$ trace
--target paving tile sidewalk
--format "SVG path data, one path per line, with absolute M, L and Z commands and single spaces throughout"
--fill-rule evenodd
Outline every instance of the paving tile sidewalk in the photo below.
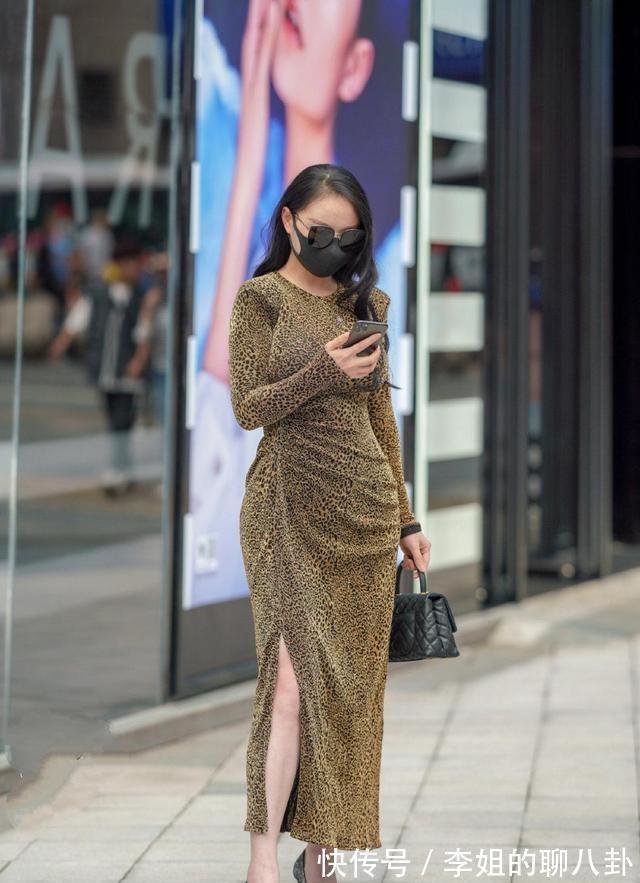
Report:
M 516 606 L 485 643 L 464 647 L 460 659 L 391 665 L 385 709 L 381 811 L 383 847 L 371 856 L 372 877 L 366 871 L 363 853 L 342 852 L 344 875 L 337 879 L 427 881 L 458 879 L 597 881 L 627 880 L 640 883 L 639 771 L 640 767 L 640 571 L 629 572 L 534 598 Z M 86 755 L 74 762 L 70 776 L 59 771 L 69 759 L 50 757 L 39 780 L 6 803 L 14 827 L 0 835 L 0 881 L 171 883 L 244 881 L 250 836 L 242 830 L 245 809 L 244 768 L 248 721 L 133 755 Z M 281 880 L 292 880 L 291 865 L 302 844 L 288 835 L 281 835 Z M 37 796 L 57 774 L 66 781 L 45 802 Z M 528 855 L 530 863 L 509 868 L 509 855 Z

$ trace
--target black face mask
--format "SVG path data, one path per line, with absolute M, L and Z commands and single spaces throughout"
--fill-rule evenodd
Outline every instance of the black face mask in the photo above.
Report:
M 348 252 L 341 248 L 335 240 L 327 246 L 322 248 L 317 248 L 309 244 L 307 237 L 301 233 L 293 216 L 293 225 L 300 241 L 300 253 L 295 255 L 310 273 L 322 277 L 330 276 L 347 263 L 352 256 L 353 252 Z

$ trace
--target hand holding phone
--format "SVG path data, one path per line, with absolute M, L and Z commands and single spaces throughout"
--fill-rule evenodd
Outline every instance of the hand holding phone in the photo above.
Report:
M 351 378 L 361 378 L 370 374 L 375 368 L 380 357 L 381 351 L 379 341 L 383 332 L 375 330 L 373 334 L 368 328 L 366 335 L 362 336 L 361 322 L 357 321 L 350 330 L 344 332 L 326 343 L 325 348 L 344 373 Z M 352 335 L 358 339 L 349 345 L 347 338 L 351 339 Z M 386 326 L 386 323 L 370 323 L 366 325 Z M 366 348 L 369 352 L 365 353 Z
M 348 347 L 367 338 L 373 333 L 379 332 L 381 338 L 387 332 L 388 326 L 388 322 L 361 320 L 357 320 L 353 324 L 349 334 L 349 337 L 343 347 Z M 371 354 L 379 345 L 379 339 L 358 353 L 359 357 Z

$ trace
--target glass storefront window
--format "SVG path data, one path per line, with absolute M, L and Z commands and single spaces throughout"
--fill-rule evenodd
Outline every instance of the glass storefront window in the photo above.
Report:
M 35 5 L 28 163 L 26 265 L 20 389 L 16 556 L 12 634 L 11 706 L 7 729 L 15 766 L 29 773 L 47 752 L 102 743 L 105 719 L 158 702 L 163 693 L 161 636 L 166 574 L 163 567 L 163 512 L 166 460 L 165 431 L 170 320 L 171 217 L 174 210 L 172 151 L 175 30 L 174 3 L 77 4 L 62 0 L 40 0 Z M 15 39 L 0 61 L 0 183 L 0 309 L 2 313 L 3 464 L 2 555 L 7 553 L 7 466 L 11 453 L 11 384 L 18 354 L 16 345 L 18 160 L 22 48 Z M 23 12 L 5 4 L 0 15 L 4 33 L 24 34 Z

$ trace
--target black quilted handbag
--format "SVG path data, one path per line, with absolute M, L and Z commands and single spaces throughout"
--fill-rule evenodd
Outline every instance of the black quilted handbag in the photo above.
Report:
M 403 568 L 399 563 L 397 567 L 389 650 L 389 661 L 411 661 L 439 657 L 456 657 L 460 655 L 453 633 L 458 629 L 448 600 L 444 594 L 427 590 L 425 573 L 419 570 L 420 592 L 399 593 L 400 578 Z

